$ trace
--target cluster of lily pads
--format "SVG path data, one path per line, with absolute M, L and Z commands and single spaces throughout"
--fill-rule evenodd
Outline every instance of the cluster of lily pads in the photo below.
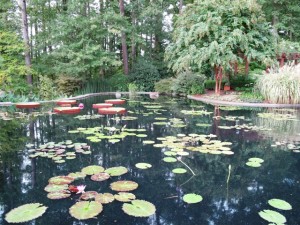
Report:
M 256 157 L 254 158 L 249 158 L 247 163 L 246 161 L 246 165 L 252 167 L 260 167 L 261 165 L 264 161 L 264 160 L 260 158 L 256 158 Z
M 51 159 L 56 163 L 64 163 L 66 159 L 68 160 L 75 159 L 76 157 L 76 153 L 85 154 L 91 154 L 90 147 L 87 143 L 74 143 L 70 140 L 66 140 L 66 141 L 56 143 L 54 142 L 49 142 L 42 145 L 36 148 L 31 148 L 35 146 L 32 144 L 27 144 L 26 147 L 28 148 L 28 152 L 32 154 L 29 155 L 30 158 L 42 157 Z
M 282 147 L 290 151 L 292 151 L 296 153 L 300 153 L 300 145 L 299 141 L 298 143 L 291 143 L 284 141 L 280 141 L 282 142 L 277 141 L 277 142 L 274 143 L 276 144 L 272 144 L 271 147 Z
M 257 116 L 263 118 L 267 119 L 280 120 L 286 121 L 288 120 L 297 121 L 297 115 L 293 114 L 288 114 L 290 113 L 285 114 L 277 113 L 258 113 Z
M 80 120 L 85 120 L 98 119 L 104 117 L 104 115 L 96 114 L 92 114 L 94 115 L 79 115 L 73 118 Z

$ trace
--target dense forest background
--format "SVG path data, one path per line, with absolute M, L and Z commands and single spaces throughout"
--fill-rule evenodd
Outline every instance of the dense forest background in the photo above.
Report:
M 0 82 L 2 91 L 16 95 L 36 95 L 42 98 L 51 98 L 64 94 L 70 95 L 79 90 L 89 92 L 102 90 L 128 91 L 128 84 L 132 84 L 131 88 L 143 91 L 153 91 L 155 82 L 168 77 L 176 77 L 178 74 L 176 70 L 172 70 L 172 62 L 165 60 L 167 46 L 179 36 L 180 32 L 174 32 L 174 25 L 184 12 L 187 5 L 196 4 L 198 0 L 65 0 L 1 0 L 0 9 Z M 300 4 L 298 0 L 257 0 L 267 23 L 277 42 L 284 40 L 295 43 L 300 42 Z M 192 68 L 194 73 L 203 73 L 209 77 L 212 69 L 209 63 L 201 68 Z M 278 51 L 279 45 L 274 45 L 274 52 Z M 262 65 L 252 65 L 254 66 L 264 69 Z M 191 16 L 197 21 L 197 14 Z M 228 0 L 219 0 L 219 2 L 228 2 Z M 237 0 L 231 4 L 238 4 Z

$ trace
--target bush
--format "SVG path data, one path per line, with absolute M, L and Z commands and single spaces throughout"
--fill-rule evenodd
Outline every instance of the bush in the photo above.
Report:
M 186 94 L 184 95 L 191 94 L 200 94 L 204 93 L 204 83 L 206 79 L 205 75 L 198 75 L 189 71 L 187 71 L 179 74 L 174 81 L 174 83 L 172 87 L 172 90 L 177 94 Z
M 204 84 L 205 89 L 211 90 L 215 90 L 216 81 L 214 80 L 208 79 L 210 80 L 206 80 Z M 226 82 L 224 79 L 221 84 L 221 89 L 224 89 L 224 86 Z
M 256 86 L 263 96 L 267 100 L 272 103 L 300 104 L 300 64 L 295 66 L 286 65 L 278 70 L 273 70 L 275 69 L 270 70 L 269 74 L 261 76 L 257 81 Z
M 156 82 L 160 79 L 160 75 L 157 69 L 151 62 L 144 59 L 139 59 L 135 65 L 134 66 L 129 76 L 129 81 L 137 85 L 140 91 L 153 91 L 155 82 Z
M 54 84 L 54 81 L 50 78 L 46 76 L 41 76 L 40 74 L 39 78 L 38 89 L 38 94 L 41 99 L 47 99 L 45 100 L 54 99 L 60 95 L 56 88 Z
M 240 98 L 242 101 L 254 103 L 259 103 L 264 101 L 264 97 L 259 93 L 257 92 L 243 92 L 242 94 L 241 92 Z
M 173 90 L 172 91 L 172 86 L 174 82 L 175 79 L 173 78 L 165 78 L 167 79 L 163 79 L 155 83 L 155 91 L 161 93 L 168 94 L 172 94 Z
M 121 72 L 115 74 L 108 79 L 108 85 L 111 87 L 112 91 L 128 91 L 128 89 L 129 81 L 128 76 L 125 75 Z
M 56 83 L 58 87 L 58 91 L 63 93 L 64 94 L 68 95 L 72 95 L 74 92 L 78 90 L 82 87 L 83 83 L 82 79 L 74 77 L 63 75 L 60 75 L 56 81 Z
M 232 89 L 247 87 L 253 87 L 255 82 L 255 80 L 254 79 L 249 77 L 249 76 L 242 75 L 238 75 L 238 76 L 231 77 L 230 80 L 230 85 Z

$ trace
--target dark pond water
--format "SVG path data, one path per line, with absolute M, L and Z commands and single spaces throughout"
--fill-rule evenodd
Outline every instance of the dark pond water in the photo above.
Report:
M 178 225 L 248 225 L 269 224 L 258 215 L 261 210 L 268 209 L 276 211 L 285 216 L 289 225 L 300 224 L 300 151 L 300 111 L 289 109 L 251 109 L 227 107 L 217 107 L 183 99 L 169 99 L 164 97 L 154 100 L 140 97 L 134 101 L 128 101 L 124 106 L 128 111 L 127 116 L 137 117 L 137 120 L 124 120 L 118 117 L 112 116 L 83 120 L 77 119 L 79 115 L 97 115 L 91 104 L 101 102 L 114 96 L 106 96 L 82 100 L 86 108 L 78 115 L 57 115 L 48 113 L 52 106 L 43 107 L 40 111 L 47 112 L 42 115 L 28 114 L 28 110 L 23 110 L 25 115 L 16 115 L 21 118 L 10 120 L 0 120 L 0 216 L 0 224 L 8 224 L 3 217 L 12 209 L 24 204 L 39 202 L 49 207 L 43 216 L 24 224 L 47 225 L 94 225 L 98 224 L 139 225 L 145 224 Z M 105 204 L 103 212 L 95 218 L 81 221 L 74 218 L 69 214 L 69 208 L 78 201 L 80 195 L 72 194 L 70 198 L 58 200 L 48 199 L 44 189 L 51 177 L 76 172 L 89 165 L 99 165 L 104 167 L 123 166 L 128 169 L 129 173 L 100 182 L 91 181 L 90 176 L 74 183 L 87 185 L 85 191 L 107 192 L 117 194 L 108 187 L 112 182 L 125 179 L 137 182 L 140 186 L 133 192 L 137 198 L 151 202 L 156 206 L 155 214 L 146 218 L 138 218 L 127 215 L 122 210 L 122 203 L 115 201 L 109 204 Z M 62 142 L 70 139 L 74 143 L 86 143 L 90 146 L 91 154 L 76 153 L 76 159 L 66 159 L 65 163 L 56 163 L 51 159 L 43 157 L 29 158 L 33 153 L 28 150 L 49 142 Z M 98 143 L 85 139 L 92 134 L 71 133 L 78 128 L 93 128 L 100 129 L 107 127 L 122 128 L 129 133 L 146 134 L 147 137 L 127 136 L 116 143 L 110 143 L 108 139 L 102 139 Z M 151 144 L 144 144 L 144 140 L 151 140 L 158 144 L 162 144 L 162 137 L 172 140 L 172 136 L 181 138 L 181 146 L 165 147 L 155 147 Z M 183 150 L 190 155 L 180 157 L 181 161 L 170 163 L 164 162 L 165 152 L 172 149 L 178 152 Z M 269 205 L 267 201 L 274 198 L 285 200 L 293 206 L 292 210 L 279 210 Z M 203 196 L 203 201 L 195 204 L 188 204 L 183 201 L 183 194 L 194 193 Z M 255 168 L 246 165 L 249 158 L 257 157 L 264 160 L 260 167 Z M 151 168 L 144 170 L 136 168 L 135 163 L 144 162 L 151 164 Z M 188 171 L 183 174 L 176 174 L 171 171 L 177 167 L 184 168 Z M 1 108 L 0 114 L 3 119 L 10 115 L 4 112 L 7 108 Z M 112 129 L 102 131 L 109 135 L 116 132 Z M 227 142 L 221 150 L 216 147 L 219 143 Z M 158 125 L 154 122 L 168 122 L 164 125 Z M 28 143 L 35 145 L 27 148 Z M 188 138 L 182 139 L 184 133 Z M 181 110 L 187 110 L 184 115 Z

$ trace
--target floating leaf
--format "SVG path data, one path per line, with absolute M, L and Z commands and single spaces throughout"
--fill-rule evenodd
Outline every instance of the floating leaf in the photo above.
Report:
M 48 180 L 49 183 L 51 184 L 55 184 L 59 185 L 64 184 L 69 184 L 74 181 L 74 178 L 73 177 L 65 176 L 55 176 L 57 177 L 53 177 Z
M 137 189 L 138 185 L 136 182 L 124 180 L 122 181 L 117 181 L 110 184 L 110 188 L 115 191 L 121 192 L 126 191 L 131 191 Z
M 98 194 L 95 198 L 95 202 L 96 201 L 103 204 L 107 204 L 113 202 L 115 198 L 113 194 L 109 193 L 102 193 Z
M 63 190 L 67 190 L 68 189 L 68 185 L 66 184 L 59 185 L 55 184 L 49 184 L 43 189 L 47 192 L 55 192 Z
M 115 199 L 121 202 L 129 202 L 137 198 L 136 197 L 134 194 L 125 192 L 119 192 L 119 193 L 114 195 Z
M 69 213 L 75 218 L 79 220 L 83 220 L 92 218 L 98 215 L 102 212 L 103 208 L 102 204 L 98 202 L 94 201 L 82 201 L 76 203 L 69 209 Z
M 148 169 L 152 167 L 152 165 L 148 163 L 139 163 L 135 164 L 136 167 L 140 169 Z
M 130 203 L 124 203 L 122 207 L 122 210 L 127 214 L 136 217 L 148 217 L 154 214 L 156 210 L 155 206 L 151 203 L 143 200 L 134 200 Z
M 96 165 L 90 165 L 92 166 L 88 166 L 81 169 L 83 170 L 80 170 L 84 173 L 88 175 L 92 175 L 100 173 L 104 171 L 104 168 L 100 166 Z
M 168 162 L 175 162 L 178 160 L 176 158 L 170 157 L 165 157 L 164 156 L 163 161 Z
M 269 204 L 274 207 L 278 209 L 285 210 L 291 210 L 292 208 L 292 206 L 287 202 L 283 200 L 279 199 L 272 199 L 268 201 Z
M 60 190 L 62 191 L 51 192 L 47 194 L 47 198 L 55 200 L 53 199 L 61 199 L 69 197 L 71 195 L 70 192 L 69 192 L 65 190 Z
M 178 154 L 176 152 L 172 151 L 168 151 L 164 152 L 164 155 L 169 156 L 175 156 Z
M 154 144 L 155 142 L 156 141 L 149 140 L 145 140 L 144 139 L 143 144 Z
M 276 224 L 282 224 L 286 223 L 286 218 L 281 214 L 275 211 L 271 210 L 264 210 L 259 212 L 259 216 L 265 220 L 267 220 L 269 222 Z
M 249 158 L 248 161 L 253 162 L 262 163 L 265 161 L 263 159 L 259 158 Z
M 95 174 L 91 176 L 91 179 L 94 181 L 102 181 L 106 180 L 110 178 L 110 175 L 108 173 L 104 172 L 96 174 Z
M 118 166 L 120 167 L 112 167 L 105 170 L 105 172 L 109 174 L 111 176 L 119 176 L 124 174 L 128 172 L 127 168 L 122 166 Z
M 44 214 L 47 208 L 47 207 L 39 203 L 30 203 L 32 204 L 27 204 L 23 205 L 11 210 L 11 211 L 6 214 L 5 219 L 8 223 L 21 223 L 29 221 L 37 218 Z
M 203 199 L 201 195 L 193 194 L 195 193 L 191 193 L 189 194 L 185 194 L 183 197 L 183 201 L 190 204 L 195 203 L 201 202 Z
M 254 167 L 259 167 L 262 165 L 260 163 L 256 162 L 254 162 L 250 161 L 246 163 L 247 166 Z
M 183 168 L 176 168 L 172 170 L 173 173 L 182 174 L 187 172 L 187 170 Z
M 147 135 L 145 134 L 137 134 L 136 137 L 147 137 Z
M 86 176 L 86 174 L 82 172 L 76 172 L 74 173 L 69 173 L 68 175 L 69 177 L 73 177 L 75 180 L 78 179 L 84 179 Z
M 82 193 L 82 194 L 80 198 L 81 199 L 86 200 L 95 199 L 95 197 L 99 194 L 95 191 L 89 191 Z

